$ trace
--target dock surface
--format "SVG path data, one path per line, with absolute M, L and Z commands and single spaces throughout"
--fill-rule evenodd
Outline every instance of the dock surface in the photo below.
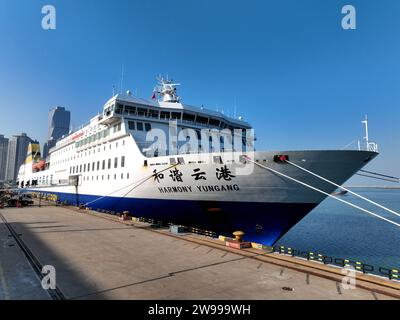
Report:
M 344 289 L 340 280 L 344 277 L 339 269 L 286 256 L 280 256 L 254 249 L 239 250 L 226 247 L 222 241 L 192 234 L 174 235 L 165 230 L 153 230 L 147 223 L 121 222 L 114 216 L 73 208 L 74 207 L 39 206 L 24 208 L 4 208 L 0 213 L 41 264 L 55 266 L 57 287 L 66 299 L 235 299 L 333 299 L 337 300 L 362 299 L 375 300 L 400 298 L 400 287 L 397 282 L 364 275 L 357 275 L 357 287 L 353 289 Z M 20 248 L 11 237 L 4 221 L 0 220 L 0 299 L 51 299 L 50 295 L 41 288 L 40 280 Z

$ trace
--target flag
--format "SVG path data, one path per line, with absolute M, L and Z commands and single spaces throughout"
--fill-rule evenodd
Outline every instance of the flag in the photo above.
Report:
M 156 93 L 153 93 L 153 95 L 151 99 L 154 100 L 156 99 Z

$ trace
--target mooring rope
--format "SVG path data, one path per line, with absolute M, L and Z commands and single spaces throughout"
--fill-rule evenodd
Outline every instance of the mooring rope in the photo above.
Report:
M 357 173 L 355 175 L 366 177 L 373 179 L 387 181 L 395 183 L 398 183 L 399 181 L 392 179 L 383 178 L 375 176 L 365 174 Z
M 379 207 L 383 209 L 400 217 L 400 214 L 384 206 L 356 193 L 344 187 L 339 185 L 334 182 L 315 173 L 296 164 L 288 160 L 284 160 L 286 162 L 297 168 L 314 176 L 331 184 L 354 195 L 359 198 Z
M 321 193 L 327 196 L 335 199 L 350 206 L 365 212 L 378 218 L 395 225 L 399 227 L 400 227 L 400 224 L 379 215 L 363 208 L 353 204 L 349 202 L 332 195 L 324 191 L 310 185 L 301 181 L 291 177 L 278 171 L 260 164 L 252 160 L 248 157 L 246 157 L 247 160 L 259 166 L 260 167 L 275 173 L 288 179 L 307 187 L 311 189 Z
M 388 178 L 395 180 L 397 181 L 395 182 L 400 182 L 400 178 L 399 177 L 391 176 L 387 175 L 374 172 L 360 169 L 359 171 L 361 172 L 368 173 L 374 175 L 380 176 Z
M 91 204 L 108 196 L 122 190 L 127 188 L 135 184 L 137 184 L 124 195 L 125 196 L 119 197 L 122 198 L 124 197 L 133 190 L 141 185 L 145 182 L 153 177 L 154 177 L 155 173 L 152 173 L 150 176 L 143 178 L 128 185 L 122 188 L 115 190 L 112 192 L 103 196 L 97 198 L 89 202 L 85 203 L 86 208 L 89 204 Z M 179 163 L 175 164 L 174 164 L 156 173 L 157 174 L 159 174 L 174 167 L 178 165 Z

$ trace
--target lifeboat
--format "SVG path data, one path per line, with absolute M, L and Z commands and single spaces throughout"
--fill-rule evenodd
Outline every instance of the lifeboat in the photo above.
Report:
M 37 168 L 39 171 L 43 171 L 45 168 L 45 160 L 40 160 L 37 164 Z

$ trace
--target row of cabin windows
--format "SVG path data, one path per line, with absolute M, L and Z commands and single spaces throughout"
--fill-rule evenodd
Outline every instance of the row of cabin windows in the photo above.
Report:
M 78 148 L 87 144 L 94 142 L 103 138 L 105 138 L 110 135 L 110 129 L 106 129 L 106 130 L 101 131 L 94 134 L 79 141 L 75 143 L 76 148 Z M 120 123 L 113 126 L 113 133 L 115 133 L 121 131 L 121 123 Z
M 82 164 L 70 167 L 70 174 L 75 174 L 85 172 L 104 170 L 107 168 L 107 169 L 111 169 L 112 165 L 112 159 L 108 159 L 106 163 L 106 160 L 99 161 L 85 164 Z M 115 156 L 113 163 L 113 168 L 118 168 L 119 158 Z M 125 156 L 122 156 L 120 162 L 120 167 L 123 168 L 125 167 Z
M 75 143 L 75 147 L 78 148 L 90 143 L 94 142 L 103 138 L 106 138 L 110 133 L 110 129 L 107 129 L 102 131 L 85 138 Z
M 149 123 L 138 122 L 132 121 L 128 121 L 128 126 L 129 130 L 134 130 L 141 131 L 145 130 L 147 132 L 151 130 L 151 124 Z
M 91 151 L 89 150 L 88 152 L 82 153 L 75 156 L 73 156 L 61 159 L 57 161 L 53 161 L 52 160 L 51 165 L 55 165 L 69 161 L 73 160 L 77 158 L 81 158 L 88 155 L 91 155 Z M 115 148 L 118 148 L 118 142 L 115 143 Z M 94 148 L 92 152 L 93 152 L 94 155 L 96 153 L 96 149 Z M 125 140 L 122 140 L 122 144 L 124 147 L 125 143 Z M 111 142 L 109 145 L 109 149 L 111 150 L 112 146 Z M 101 148 L 99 147 L 97 150 L 97 152 L 101 152 Z M 105 147 L 104 145 L 103 150 L 106 151 L 106 146 Z
M 117 104 L 116 113 L 124 113 L 129 115 L 140 116 L 151 118 L 166 120 L 179 120 L 191 122 L 196 122 L 203 125 L 209 125 L 213 127 L 218 127 L 222 129 L 228 128 L 232 130 L 236 128 L 237 129 L 243 129 L 232 126 L 225 122 L 215 118 L 211 118 L 203 116 L 185 112 L 183 113 L 179 112 L 161 111 L 139 107 L 119 104 Z
M 110 176 L 111 177 L 108 173 L 108 175 L 104 175 L 98 176 L 100 175 L 94 176 L 85 176 L 83 177 L 83 181 L 90 181 L 106 180 L 110 180 Z M 120 175 L 120 179 L 124 179 L 126 177 L 127 180 L 128 178 L 129 180 L 130 176 L 128 172 L 125 176 L 124 173 L 121 173 Z M 113 176 L 114 180 L 116 180 L 118 176 L 119 175 L 115 174 Z

